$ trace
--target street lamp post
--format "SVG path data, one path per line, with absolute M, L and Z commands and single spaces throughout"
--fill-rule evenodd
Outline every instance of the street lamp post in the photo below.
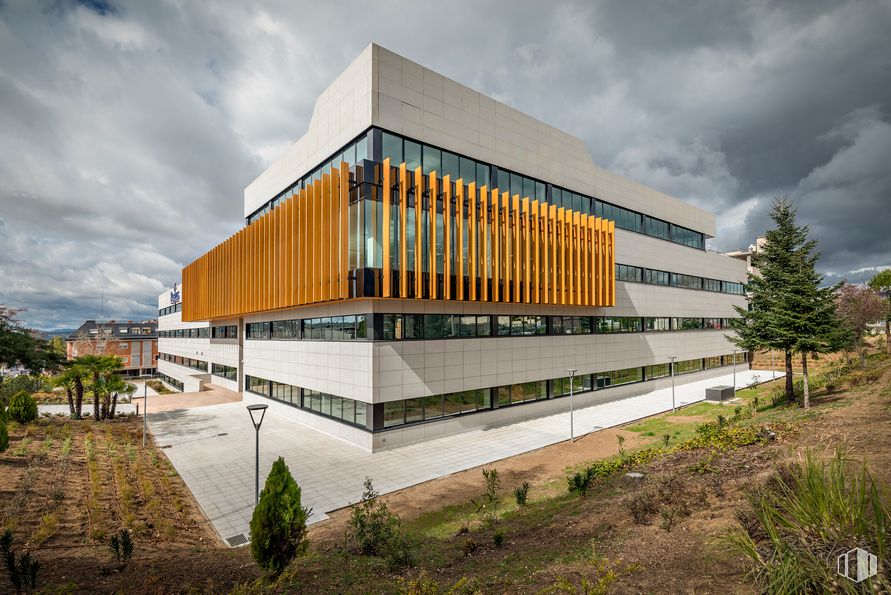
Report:
M 775 357 L 773 349 L 771 349 L 771 361 L 772 379 L 776 379 L 775 372 L 775 366 L 774 359 Z
M 147 379 L 144 379 L 144 397 L 143 401 L 144 405 L 143 410 L 143 430 L 142 443 L 144 449 L 146 446 L 147 420 Z
M 733 397 L 736 398 L 736 369 L 737 355 L 738 349 L 734 349 L 733 352 Z
M 678 356 L 669 356 L 670 364 L 671 385 L 672 393 L 672 413 L 676 412 L 675 395 L 675 378 L 674 380 L 675 372 L 675 362 Z
M 265 412 L 269 405 L 264 404 L 253 404 L 246 406 L 255 429 L 256 440 L 255 455 L 255 504 L 259 504 L 259 431 L 265 415 Z M 259 419 L 255 416 L 259 415 Z
M 576 369 L 566 369 L 570 376 L 570 436 L 571 442 L 574 441 L 574 376 L 578 370 Z

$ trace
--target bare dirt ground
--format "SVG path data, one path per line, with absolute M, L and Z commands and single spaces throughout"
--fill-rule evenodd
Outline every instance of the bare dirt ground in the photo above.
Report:
M 349 510 L 343 510 L 310 529 L 311 552 L 292 567 L 298 582 L 274 585 L 262 582 L 247 548 L 228 549 L 220 542 L 166 458 L 154 445 L 144 452 L 139 443 L 141 420 L 132 418 L 100 423 L 43 418 L 28 427 L 12 426 L 10 449 L 0 455 L 0 523 L 14 531 L 16 548 L 30 550 L 42 563 L 38 586 L 61 592 L 227 592 L 237 587 L 244 592 L 397 592 L 405 582 L 424 575 L 444 588 L 469 577 L 482 593 L 521 593 L 552 589 L 556 583 L 583 593 L 583 580 L 595 581 L 612 572 L 608 593 L 755 593 L 741 560 L 722 549 L 717 541 L 745 505 L 745 492 L 767 480 L 778 462 L 793 459 L 808 450 L 829 457 L 842 445 L 852 457 L 867 460 L 880 485 L 891 486 L 891 454 L 886 438 L 891 427 L 891 360 L 883 361 L 877 381 L 857 374 L 836 394 L 815 391 L 813 414 L 794 408 L 757 414 L 753 421 L 772 424 L 778 435 L 777 441 L 718 454 L 700 451 L 682 451 L 641 467 L 649 485 L 664 486 L 689 509 L 667 527 L 657 514 L 648 524 L 637 524 L 625 504 L 641 488 L 619 476 L 604 482 L 584 498 L 566 493 L 565 469 L 618 453 L 620 435 L 628 452 L 657 438 L 625 429 L 606 430 L 488 465 L 499 469 L 505 516 L 494 529 L 472 525 L 469 535 L 456 529 L 474 517 L 469 502 L 484 491 L 479 467 L 386 495 L 385 499 L 417 539 L 420 557 L 417 569 L 394 572 L 341 550 Z M 109 535 L 123 527 L 132 529 L 137 550 L 129 566 L 119 569 L 106 545 Z M 531 484 L 529 506 L 516 510 L 511 491 L 525 480 Z M 701 423 L 715 415 L 664 416 L 673 424 Z M 491 545 L 495 529 L 506 533 L 503 547 Z M 469 538 L 479 546 L 471 556 L 461 553 Z M 0 570 L 0 592 L 9 584 Z M 764 403 L 773 387 L 760 389 Z

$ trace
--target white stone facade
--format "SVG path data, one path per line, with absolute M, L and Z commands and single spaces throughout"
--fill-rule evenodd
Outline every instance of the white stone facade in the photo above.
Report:
M 681 361 L 732 354 L 727 330 L 704 330 L 390 341 L 376 340 L 337 341 L 248 339 L 245 330 L 251 323 L 343 315 L 418 314 L 539 315 L 573 316 L 733 318 L 746 301 L 742 295 L 620 281 L 616 283 L 616 306 L 607 308 L 386 299 L 363 299 L 246 315 L 238 319 L 183 324 L 178 312 L 159 317 L 159 331 L 237 324 L 238 339 L 188 338 L 159 338 L 159 352 L 214 363 L 238 368 L 237 382 L 160 360 L 159 371 L 184 383 L 184 390 L 199 390 L 207 381 L 234 390 L 244 390 L 246 375 L 370 404 L 367 411 L 400 400 L 566 377 L 567 367 L 586 374 L 663 364 L 672 356 Z M 584 142 L 380 47 L 371 44 L 318 98 L 307 133 L 245 189 L 244 214 L 251 214 L 369 128 L 375 127 L 606 201 L 712 236 L 716 233 L 713 214 L 595 166 Z M 372 451 L 477 427 L 494 425 L 568 408 L 567 398 L 555 398 L 385 430 L 369 422 L 366 430 L 246 391 L 244 400 L 266 402 L 284 415 Z M 737 283 L 746 281 L 746 262 L 638 233 L 616 229 L 616 263 Z M 661 378 L 579 394 L 579 405 L 640 394 L 668 384 L 671 379 Z M 685 375 L 689 381 L 727 373 L 724 367 Z M 159 311 L 170 305 L 169 291 L 159 297 Z

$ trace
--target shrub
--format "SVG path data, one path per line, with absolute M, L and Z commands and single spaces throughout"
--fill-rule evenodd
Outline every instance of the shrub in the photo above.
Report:
M 577 472 L 572 475 L 567 477 L 569 491 L 574 492 L 581 496 L 585 496 L 592 480 L 592 475 L 590 468 L 584 471 Z
M 497 493 L 500 487 L 500 477 L 496 468 L 490 469 L 483 469 L 482 474 L 484 478 L 486 486 L 486 492 L 480 500 L 470 500 L 477 508 L 477 514 L 483 522 L 494 522 L 497 516 L 497 510 L 500 503 L 500 498 Z
M 666 433 L 662 435 L 663 447 L 668 447 L 671 439 L 671 435 L 668 433 Z
M 648 525 L 652 517 L 659 511 L 657 494 L 650 490 L 642 490 L 629 497 L 625 502 L 625 506 L 629 511 L 635 523 L 643 525 Z
M 530 485 L 527 481 L 524 481 L 522 485 L 514 490 L 515 498 L 517 505 L 522 507 L 526 505 L 527 501 L 528 493 Z
M 827 559 L 856 544 L 883 560 L 889 555 L 888 528 L 891 524 L 891 513 L 881 498 L 876 484 L 864 464 L 858 471 L 849 469 L 850 463 L 842 451 L 838 451 L 835 458 L 827 463 L 817 460 L 809 451 L 802 462 L 777 468 L 776 473 L 764 487 L 747 493 L 748 509 L 737 515 L 737 526 L 723 538 L 725 543 L 748 560 L 760 591 L 808 593 L 829 592 L 862 592 L 855 583 L 837 579 L 836 564 L 827 564 Z M 869 592 L 883 592 L 889 587 L 887 569 L 880 563 L 879 575 L 870 579 Z
M 0 420 L 0 452 L 4 452 L 8 448 L 9 442 L 9 437 L 7 425 L 5 420 Z
M 410 544 L 404 533 L 399 517 L 391 512 L 385 502 L 379 498 L 379 494 L 375 491 L 371 478 L 366 477 L 361 501 L 351 507 L 350 527 L 348 537 L 358 552 L 364 555 L 385 557 L 391 567 L 413 566 L 413 557 Z
M 21 593 L 24 588 L 36 589 L 37 574 L 40 568 L 39 561 L 31 558 L 30 552 L 23 553 L 16 560 L 16 555 L 12 548 L 13 536 L 8 528 L 0 537 L 0 553 L 10 581 L 14 588 L 16 593 Z
M 121 529 L 117 534 L 113 534 L 110 539 L 109 547 L 113 554 L 119 566 L 123 568 L 129 561 L 133 554 L 134 546 L 129 530 L 125 529 Z
M 37 405 L 33 398 L 30 394 L 24 391 L 20 391 L 13 396 L 8 407 L 8 415 L 10 419 L 19 423 L 24 424 L 34 421 L 38 416 L 38 410 Z
M 503 531 L 499 530 L 493 534 L 493 544 L 498 548 L 502 547 L 504 543 L 505 535 Z
M 259 566 L 277 576 L 291 561 L 297 555 L 305 550 L 307 529 L 306 524 L 310 511 L 301 505 L 301 490 L 293 478 L 283 458 L 279 457 L 274 463 L 260 495 L 260 500 L 255 509 L 250 523 L 252 555 Z
M 468 538 L 464 543 L 462 548 L 463 554 L 466 557 L 471 556 L 479 548 L 479 544 L 472 538 Z

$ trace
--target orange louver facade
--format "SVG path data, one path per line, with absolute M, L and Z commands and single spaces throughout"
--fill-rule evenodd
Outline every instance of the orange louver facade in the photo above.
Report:
M 615 304 L 615 222 L 483 186 L 408 169 L 404 163 L 392 168 L 386 159 L 381 173 L 380 230 L 381 267 L 374 269 L 376 293 L 356 296 L 354 263 L 350 263 L 350 251 L 360 247 L 350 245 L 350 207 L 350 171 L 344 162 L 183 269 L 183 321 L 222 319 L 257 312 L 362 297 L 588 306 L 611 306 Z M 412 260 L 409 264 L 409 245 L 413 246 Z

